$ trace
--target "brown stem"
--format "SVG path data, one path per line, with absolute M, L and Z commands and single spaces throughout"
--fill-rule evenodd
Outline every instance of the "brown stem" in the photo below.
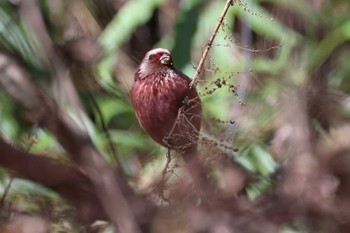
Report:
M 206 45 L 200 61 L 198 66 L 196 70 L 190 85 L 191 90 L 193 88 L 197 85 L 199 76 L 200 73 L 204 64 L 204 62 L 207 56 L 209 51 L 212 46 L 214 40 L 223 21 L 230 6 L 233 6 L 234 0 L 227 0 L 226 4 L 215 28 L 214 31 Z
M 159 194 L 162 199 L 167 202 L 170 203 L 170 201 L 169 199 L 165 197 L 164 193 L 165 183 L 165 177 L 167 172 L 172 159 L 171 154 L 171 150 L 169 147 L 166 156 L 167 160 L 163 170 L 162 173 L 162 179 L 160 185 L 160 194 Z
M 62 146 L 76 163 L 86 172 L 87 176 L 90 180 L 105 211 L 112 223 L 118 228 L 120 232 L 135 233 L 140 232 L 134 213 L 130 210 L 132 209 L 126 199 L 124 193 L 133 194 L 129 186 L 122 178 L 121 174 L 117 174 L 100 153 L 93 144 L 88 134 L 77 127 L 69 117 L 59 110 L 56 104 L 50 97 L 45 94 L 43 90 L 31 82 L 29 74 L 12 59 L 4 54 L 0 54 L 0 85 L 8 94 L 25 108 L 27 118 L 35 123 L 39 123 L 50 131 L 55 136 Z
M 13 180 L 13 176 L 11 175 L 10 175 L 8 184 L 7 185 L 0 200 L 0 208 L 3 209 L 5 202 L 5 200 L 7 196 L 11 186 Z
M 88 177 L 77 169 L 71 166 L 66 165 L 54 159 L 44 156 L 36 154 L 31 154 L 22 151 L 12 146 L 0 136 L 0 149 L 1 153 L 0 160 L 0 165 L 5 168 L 11 171 L 11 177 L 19 177 L 33 181 L 45 186 L 57 192 L 71 204 L 76 207 L 77 213 L 77 220 L 84 223 L 90 224 L 97 220 L 106 220 L 106 215 L 97 196 L 96 192 Z M 11 181 L 10 181 L 0 202 L 2 207 L 8 189 L 9 189 Z

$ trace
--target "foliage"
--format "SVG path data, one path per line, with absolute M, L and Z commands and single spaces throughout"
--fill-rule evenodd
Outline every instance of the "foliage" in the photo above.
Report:
M 348 124 L 350 109 L 349 101 L 350 85 L 348 81 L 350 74 L 348 62 L 350 58 L 349 42 L 350 38 L 350 8 L 346 0 L 330 1 L 301 1 L 295 2 L 283 0 L 253 1 L 236 1 L 228 13 L 212 47 L 198 86 L 204 106 L 202 137 L 212 139 L 211 150 L 218 154 L 223 153 L 235 164 L 239 165 L 255 178 L 238 192 L 245 192 L 250 199 L 257 199 L 272 190 L 280 170 L 290 159 L 287 155 L 292 148 L 284 147 L 276 151 L 275 145 L 285 138 L 275 133 L 285 124 L 281 112 L 282 99 L 287 99 L 299 90 L 307 90 L 309 98 L 305 104 L 311 135 L 317 140 L 339 125 Z M 121 168 L 135 189 L 143 193 L 150 192 L 158 181 L 163 168 L 165 150 L 156 145 L 143 131 L 138 124 L 128 98 L 128 94 L 135 70 L 145 51 L 137 51 L 137 43 L 143 43 L 150 49 L 161 45 L 171 50 L 176 64 L 188 76 L 193 75 L 197 62 L 223 8 L 224 1 L 187 0 L 175 1 L 153 0 L 129 0 L 109 5 L 116 14 L 105 28 L 94 16 L 92 7 L 98 5 L 84 5 L 75 1 L 63 1 L 67 10 L 58 11 L 47 1 L 40 1 L 40 11 L 45 21 L 49 37 L 63 60 L 79 93 L 80 100 L 84 106 L 81 111 L 90 135 L 97 147 L 113 165 Z M 53 97 L 57 79 L 54 68 L 43 54 L 44 47 L 30 25 L 23 21 L 22 2 L 1 0 L 0 5 L 0 50 L 14 57 L 28 72 L 36 83 L 45 89 Z M 23 109 L 3 92 L 0 92 L 0 131 L 2 136 L 27 152 L 41 154 L 71 164 L 55 137 L 39 125 L 30 125 Z M 52 216 L 41 209 L 42 202 L 49 203 L 50 208 L 70 223 L 72 233 L 76 230 L 73 216 L 62 214 L 70 211 L 70 207 L 51 190 L 40 188 L 35 184 L 14 178 L 15 181 L 6 197 L 6 201 L 17 205 L 27 213 Z M 96 59 L 80 60 L 79 52 L 69 50 L 70 42 L 90 37 L 101 50 Z M 11 172 L 0 170 L 1 192 L 4 194 Z M 286 225 L 279 232 L 305 232 L 305 224 L 293 226 Z M 50 222 L 53 232 L 60 232 L 64 227 L 63 221 L 55 219 Z M 92 20 L 101 32 L 96 36 L 87 29 Z M 322 102 L 325 95 L 336 98 L 336 104 L 329 106 Z M 23 200 L 39 196 L 40 201 L 23 204 Z M 86 8 L 81 17 L 77 17 L 77 6 Z M 153 32 L 160 38 L 155 42 L 151 39 Z M 175 161 L 174 172 L 169 174 L 173 179 L 177 173 Z M 207 151 L 203 142 L 201 151 Z M 207 161 L 210 166 L 217 162 Z M 79 122 L 80 118 L 75 116 L 75 121 Z M 55 23 L 55 19 L 63 19 Z

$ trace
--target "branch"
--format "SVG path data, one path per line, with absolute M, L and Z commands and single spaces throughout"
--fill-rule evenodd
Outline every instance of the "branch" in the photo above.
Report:
M 80 130 L 72 120 L 62 112 L 58 108 L 55 102 L 40 89 L 32 83 L 26 71 L 7 56 L 0 53 L 0 84 L 7 93 L 27 110 L 27 118 L 35 123 L 39 123 L 48 129 L 57 139 L 71 157 L 86 173 L 92 183 L 106 213 L 115 226 L 123 233 L 132 233 L 140 232 L 134 214 L 130 211 L 132 209 L 121 191 L 127 196 L 135 196 L 131 189 L 123 179 L 121 175 L 117 174 L 95 147 L 90 139 L 88 134 Z M 144 213 L 151 205 L 147 205 L 148 201 L 142 200 L 142 206 L 138 207 L 142 209 L 137 211 Z M 149 210 L 147 211 L 146 217 L 150 217 Z
M 7 143 L 4 139 L 0 137 L 0 151 L 2 152 L 0 158 L 0 165 L 14 172 L 14 176 L 19 177 L 33 181 L 50 188 L 58 193 L 76 207 L 77 215 L 77 219 L 82 222 L 90 224 L 95 221 L 106 219 L 106 215 L 103 209 L 92 184 L 88 178 L 82 173 L 76 169 L 63 164 L 51 158 L 35 154 L 31 154 L 20 151 Z
M 53 92 L 55 95 L 56 101 L 60 107 L 64 108 L 75 114 L 84 126 L 86 131 L 86 127 L 82 118 L 83 109 L 78 95 L 75 90 L 70 72 L 65 62 L 62 58 L 50 37 L 45 25 L 44 18 L 40 9 L 39 2 L 36 0 L 28 0 L 24 1 L 21 1 L 19 9 L 20 16 L 30 30 L 34 33 L 39 45 L 38 51 L 42 62 L 47 68 L 52 70 L 53 82 Z
M 191 90 L 193 88 L 197 85 L 200 72 L 201 72 L 205 60 L 216 36 L 220 27 L 221 27 L 223 21 L 230 6 L 233 6 L 234 2 L 234 0 L 227 0 L 226 4 L 221 15 L 215 28 L 214 31 L 206 45 L 200 61 L 198 66 L 196 70 L 193 78 L 190 84 L 190 85 Z

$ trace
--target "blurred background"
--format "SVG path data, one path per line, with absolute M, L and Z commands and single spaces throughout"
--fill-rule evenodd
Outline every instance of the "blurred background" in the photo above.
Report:
M 195 213 L 191 223 L 182 224 L 184 220 L 172 212 L 170 216 L 155 217 L 149 232 L 277 232 L 285 233 L 320 232 L 350 232 L 350 97 L 350 43 L 350 3 L 346 0 L 300 0 L 296 1 L 278 0 L 236 0 L 227 13 L 207 58 L 197 87 L 203 103 L 203 115 L 199 146 L 204 163 L 210 170 L 209 176 L 222 196 L 235 198 L 249 213 L 230 212 L 225 222 L 221 217 Z M 161 47 L 170 50 L 176 67 L 192 78 L 207 42 L 213 31 L 225 4 L 223 0 L 0 0 L 0 80 L 5 78 L 7 66 L 15 65 L 14 72 L 21 70 L 25 72 L 31 83 L 44 91 L 46 95 L 55 100 L 60 110 L 72 118 L 78 128 L 88 134 L 99 151 L 112 166 L 122 172 L 124 178 L 137 194 L 144 195 L 158 206 L 164 206 L 164 201 L 157 196 L 156 188 L 166 161 L 166 151 L 150 139 L 138 124 L 129 100 L 129 91 L 133 84 L 135 72 L 146 52 L 153 48 Z M 67 157 L 67 152 L 54 135 L 28 114 L 25 106 L 14 99 L 8 86 L 0 82 L 0 131 L 3 144 L 14 146 L 26 158 L 12 156 L 0 146 L 0 232 L 114 232 L 108 222 L 99 222 L 91 227 L 92 222 L 77 218 L 76 209 L 58 189 L 52 188 L 50 182 L 37 177 L 29 172 L 46 170 L 45 164 L 26 161 L 32 155 L 52 159 L 66 168 L 80 170 L 78 166 Z M 186 189 L 172 195 L 182 185 L 186 175 L 180 160 L 173 160 L 167 173 L 166 190 L 175 207 L 180 204 L 191 189 Z M 219 213 L 222 205 L 214 206 Z

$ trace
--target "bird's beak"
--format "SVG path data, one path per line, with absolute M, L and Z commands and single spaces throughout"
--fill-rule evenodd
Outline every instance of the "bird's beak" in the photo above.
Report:
M 172 63 L 170 55 L 166 54 L 165 54 L 161 56 L 160 61 L 162 64 L 167 65 L 172 65 Z

